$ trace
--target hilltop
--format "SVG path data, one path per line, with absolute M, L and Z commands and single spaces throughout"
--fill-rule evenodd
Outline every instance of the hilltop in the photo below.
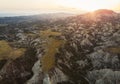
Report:
M 117 13 L 111 10 L 104 9 L 100 9 L 93 12 L 96 14 L 115 14 Z

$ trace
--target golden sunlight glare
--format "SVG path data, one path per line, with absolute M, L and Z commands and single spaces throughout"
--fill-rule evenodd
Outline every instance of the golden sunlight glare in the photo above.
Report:
M 120 2 L 119 0 L 65 0 L 67 1 L 63 0 L 60 0 L 58 3 L 65 7 L 72 7 L 77 9 L 81 9 L 87 11 L 92 11 L 100 9 L 116 9 L 113 7 L 116 7 L 114 6 Z

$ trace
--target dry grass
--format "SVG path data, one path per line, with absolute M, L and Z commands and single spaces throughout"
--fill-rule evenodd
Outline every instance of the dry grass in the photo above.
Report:
M 44 38 L 45 39 L 47 39 L 47 41 L 46 45 L 44 45 L 46 49 L 46 51 L 44 55 L 41 60 L 42 64 L 42 68 L 45 73 L 46 73 L 50 70 L 55 66 L 55 54 L 57 53 L 57 49 L 61 47 L 64 43 L 64 40 L 61 40 L 53 38 L 49 38 L 50 35 L 55 36 L 59 36 L 62 34 L 58 32 L 53 32 L 50 30 L 45 30 L 47 31 L 42 31 L 41 34 Z
M 40 31 L 40 36 L 44 38 L 48 38 L 50 36 L 60 36 L 62 34 L 59 32 L 54 32 L 50 30 L 52 29 L 49 29 L 45 31 Z
M 105 49 L 106 51 L 111 53 L 120 54 L 120 47 L 110 47 Z
M 0 41 L 0 61 L 1 59 L 5 59 L 9 57 L 10 57 L 10 53 L 12 52 L 12 49 L 6 41 Z
M 10 54 L 11 57 L 9 58 L 15 59 L 23 55 L 26 50 L 27 49 L 21 48 L 19 49 L 14 49 Z
M 24 54 L 25 50 L 26 49 L 20 48 L 22 49 L 15 49 L 10 46 L 8 42 L 4 41 L 0 41 L 0 60 L 5 59 L 14 59 Z
M 48 46 L 45 54 L 42 59 L 42 67 L 44 72 L 47 72 L 54 67 L 55 63 L 55 54 L 57 53 L 57 49 L 62 45 L 64 41 L 60 40 L 58 40 L 52 39 Z

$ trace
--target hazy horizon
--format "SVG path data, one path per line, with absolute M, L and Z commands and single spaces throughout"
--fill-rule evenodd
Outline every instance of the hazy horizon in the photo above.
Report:
M 12 1 L 4 0 L 0 0 L 0 17 L 9 16 L 15 16 L 28 15 L 32 15 L 46 13 L 54 13 L 61 12 L 70 13 L 79 14 L 99 9 L 108 9 L 118 12 L 120 12 L 120 0 L 107 0 L 103 1 L 99 0 L 71 0 L 44 0 L 45 1 L 41 0 L 10 0 Z

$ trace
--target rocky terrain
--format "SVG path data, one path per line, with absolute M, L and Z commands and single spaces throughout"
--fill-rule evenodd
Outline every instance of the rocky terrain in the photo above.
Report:
M 110 10 L 102 9 L 103 10 L 98 10 L 94 12 L 80 15 L 54 19 L 40 20 L 33 20 L 29 19 L 29 21 L 21 19 L 16 22 L 12 22 L 12 18 L 8 18 L 9 20 L 4 19 L 4 21 L 0 20 L 0 84 L 119 84 L 120 82 L 120 14 Z

